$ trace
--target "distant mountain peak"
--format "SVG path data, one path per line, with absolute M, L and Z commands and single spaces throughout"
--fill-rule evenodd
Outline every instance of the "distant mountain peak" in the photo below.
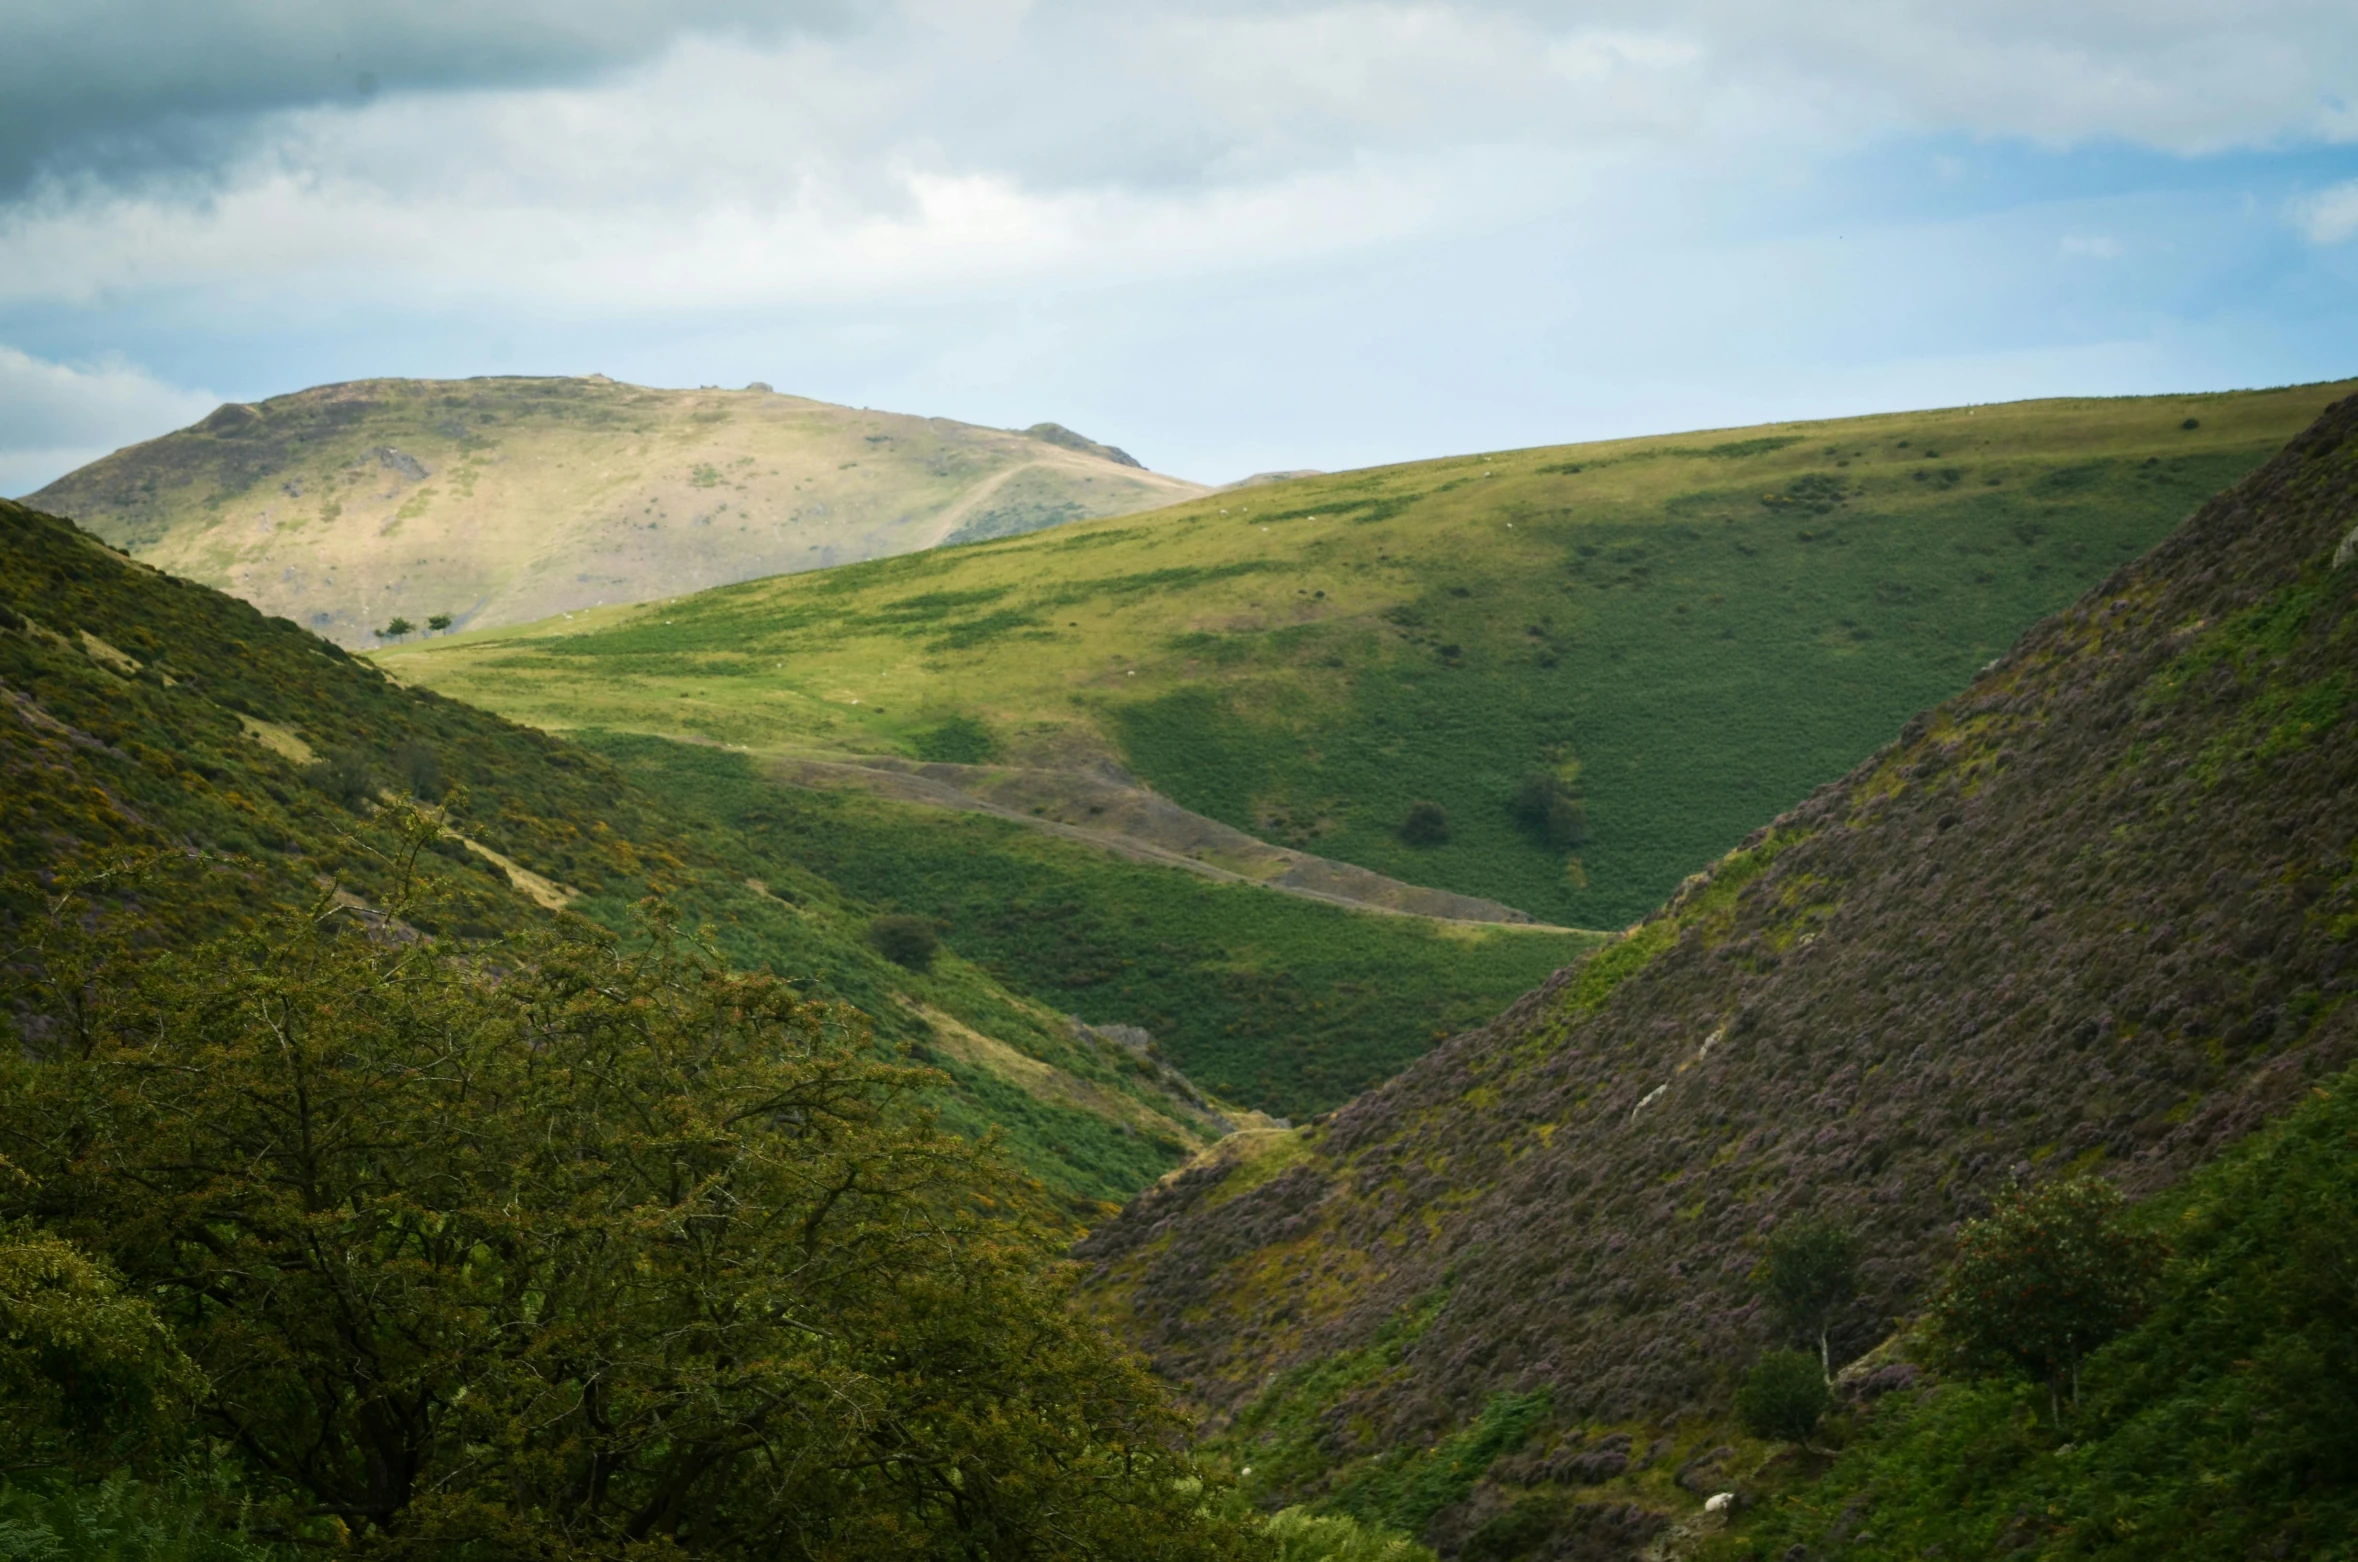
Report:
M 1098 456 L 1122 465 L 1143 470 L 1143 464 L 1122 449 L 1092 440 L 1058 423 L 1041 421 L 1021 431 L 1027 436 L 1064 448 Z

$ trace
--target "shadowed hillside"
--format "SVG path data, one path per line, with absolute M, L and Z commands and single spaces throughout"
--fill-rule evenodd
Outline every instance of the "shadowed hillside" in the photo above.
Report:
M 1914 711 L 1954 693 L 2029 627 L 2147 548 L 2316 417 L 2333 388 L 1996 405 L 1452 458 L 1247 487 L 1144 514 L 383 651 L 397 674 L 555 731 L 599 727 L 791 754 L 880 755 L 1085 773 L 1110 760 L 1177 805 L 1261 840 L 1580 928 L 1622 927 L 1783 807 L 1857 763 Z
M 1492 1556 L 1626 1556 L 1711 1487 L 1738 1449 L 1718 1447 L 1735 1378 L 1773 1338 L 1751 1283 L 1767 1232 L 1797 1215 L 1826 1217 L 1860 1234 L 1864 1288 L 1832 1328 L 1837 1362 L 1868 1349 L 1917 1303 L 1956 1226 L 2011 1179 L 2095 1168 L 2142 1195 L 2207 1161 L 2358 1053 L 2351 995 L 2358 899 L 2358 399 L 2341 401 L 2263 468 L 2015 646 L 1959 695 L 1909 720 L 1899 739 L 1753 836 L 1621 939 L 1331 1116 L 1293 1132 L 1229 1141 L 1084 1242 L 1098 1305 L 1199 1401 L 1267 1501 L 1311 1496 L 1421 1526 L 1447 1550 Z
M 430 864 L 440 888 L 409 921 L 465 948 L 562 916 L 628 931 L 641 896 L 664 894 L 739 968 L 779 972 L 863 1010 L 888 1045 L 908 1045 L 951 1077 L 935 1100 L 949 1124 L 973 1135 L 993 1128 L 1069 1210 L 1124 1196 L 1229 1125 L 1227 1114 L 1163 1063 L 1112 1037 L 1085 1031 L 948 951 L 922 971 L 886 958 L 864 936 L 878 907 L 803 867 L 790 853 L 672 803 L 586 751 L 430 693 L 407 689 L 290 623 L 120 557 L 67 523 L 0 500 L 0 851 L 0 947 L 10 948 L 64 873 L 138 851 L 221 859 L 219 871 L 190 874 L 170 894 L 135 892 L 128 903 L 154 940 L 179 947 L 328 891 L 364 906 L 384 903 L 396 875 L 383 816 L 403 799 L 454 809 Z M 0 961 L 15 1009 L 13 953 Z
M 397 616 L 424 630 L 430 616 L 448 614 L 459 628 L 506 624 L 600 604 L 635 602 L 734 581 L 1036 529 L 1170 503 L 1204 491 L 1051 423 L 1023 433 L 844 407 L 768 391 L 656 390 L 597 377 L 371 380 L 320 387 L 250 405 L 228 404 L 190 428 L 116 453 L 56 481 L 26 502 L 72 518 L 149 562 L 235 594 L 349 647 L 367 645 Z

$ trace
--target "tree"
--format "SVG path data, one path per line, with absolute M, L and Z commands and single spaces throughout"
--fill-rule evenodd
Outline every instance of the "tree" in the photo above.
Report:
M 452 615 L 445 613 L 437 613 L 429 616 L 426 622 L 427 629 L 434 633 L 446 632 L 451 628 L 453 621 Z
M 680 1557 L 1209 1558 L 1232 1554 L 1234 1530 L 1209 1517 L 1179 1442 L 1182 1425 L 1148 1377 L 1066 1306 L 1049 1234 L 1016 1218 L 1032 1195 L 987 1149 L 940 1131 L 915 1098 L 938 1077 L 882 1057 L 857 1015 L 802 999 L 786 981 L 727 973 L 655 912 L 633 948 L 576 926 L 502 948 L 495 969 L 462 963 L 405 930 L 399 897 L 368 921 L 326 902 L 206 948 L 94 962 L 40 950 L 40 968 L 74 971 L 75 992 L 32 991 L 26 1012 L 57 1015 L 0 1052 L 0 1145 L 34 1180 L 0 1195 L 0 1208 L 103 1254 L 163 1314 L 212 1383 L 198 1407 L 210 1431 L 243 1455 L 281 1532 L 313 1536 L 331 1518 L 378 1558 L 494 1562 L 558 1556 L 628 1562 Z M 398 810 L 409 873 L 434 830 L 416 811 Z M 63 904 L 45 928 L 53 944 L 84 938 L 85 907 Z
M 404 617 L 396 616 L 384 628 L 373 631 L 379 639 L 401 639 L 414 632 L 415 626 Z
M 876 917 L 869 923 L 866 936 L 871 946 L 886 958 L 912 971 L 923 972 L 930 970 L 939 948 L 939 935 L 934 923 L 928 918 L 910 915 L 893 914 Z
M 357 750 L 344 749 L 334 751 L 307 767 L 304 773 L 310 783 L 348 808 L 356 808 L 363 802 L 375 796 L 377 789 L 376 779 L 366 758 Z
M 1819 1363 L 1803 1352 L 1786 1350 L 1765 1354 L 1752 1368 L 1738 1392 L 1736 1403 L 1738 1415 L 1748 1430 L 1760 1438 L 1806 1443 L 1831 1405 L 1831 1393 Z
M 1585 806 L 1576 789 L 1555 774 L 1537 770 L 1525 777 L 1508 805 L 1510 814 L 1554 851 L 1569 851 L 1585 843 L 1588 831 Z
M 1857 1287 L 1857 1243 L 1848 1231 L 1827 1221 L 1806 1219 L 1783 1225 L 1770 1240 L 1762 1288 L 1783 1329 L 1793 1338 L 1815 1341 L 1823 1380 L 1832 1380 L 1829 1337 L 1834 1319 L 1853 1298 Z
M 21 1223 L 0 1229 L 0 1405 L 0 1470 L 101 1466 L 168 1449 L 181 1413 L 205 1381 L 148 1301 L 124 1293 L 119 1275 L 62 1239 Z M 14 1171 L 0 1160 L 0 1177 Z
M 392 754 L 392 764 L 414 797 L 427 802 L 439 801 L 448 790 L 437 753 L 431 745 L 413 737 L 398 744 Z
M 1421 799 L 1410 805 L 1398 829 L 1399 838 L 1408 845 L 1422 847 L 1447 843 L 1451 834 L 1447 813 L 1440 803 Z
M 2080 1360 L 2142 1317 L 2167 1251 L 2158 1237 L 2131 1229 L 2122 1217 L 2126 1203 L 2117 1188 L 2097 1177 L 2078 1176 L 2006 1193 L 1997 1198 L 1992 1216 L 1968 1223 L 1959 1234 L 1957 1257 L 1930 1301 L 1928 1319 L 1935 1352 L 1952 1368 L 1974 1374 L 2016 1370 L 2049 1388 L 2051 1411 L 2059 1425 L 2061 1390 L 2067 1380 L 2076 1406 Z

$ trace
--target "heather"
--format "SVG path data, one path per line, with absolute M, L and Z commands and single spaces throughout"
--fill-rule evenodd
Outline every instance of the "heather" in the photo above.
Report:
M 2014 647 L 1962 692 L 1909 720 L 1897 740 L 1757 833 L 1624 938 L 1279 1146 L 1208 1161 L 1149 1192 L 1086 1241 L 1094 1304 L 1183 1386 L 1241 1465 L 1283 1451 L 1264 1501 L 1334 1502 L 1368 1471 L 1474 1428 L 1499 1395 L 1547 1394 L 1548 1414 L 1425 1531 L 1451 1548 L 1520 1511 L 1529 1549 L 1625 1529 L 1632 1505 L 1664 1524 L 1762 1456 L 1728 1419 L 1745 1372 L 1767 1352 L 1798 1341 L 1762 1291 L 1772 1235 L 1800 1220 L 1836 1226 L 1857 1241 L 1856 1292 L 1823 1320 L 1829 1360 L 1840 1369 L 1917 1311 L 1953 1256 L 1955 1233 L 2009 1187 L 2090 1172 L 2137 1199 L 2170 1187 L 2345 1067 L 2358 1046 L 2347 1001 L 2349 932 L 2358 924 L 2358 736 L 2347 669 L 2358 650 L 2358 580 L 2343 543 L 2358 523 L 2358 404 L 2343 402 L 2250 478 Z M 2044 1413 L 2046 1383 L 2021 1391 Z
M 1862 1419 L 1840 1459 L 1817 1481 L 1786 1483 L 1706 1554 L 1723 1559 L 1783 1557 L 1794 1544 L 1819 1554 L 1867 1559 L 1986 1555 L 2021 1550 L 2058 1558 L 2349 1557 L 2358 1525 L 2358 1440 L 2348 1408 L 2358 1399 L 2358 1075 L 2345 1072 L 2320 1083 L 2285 1117 L 2135 1212 L 2135 1228 L 2172 1251 L 2148 1317 L 2085 1361 L 2076 1403 L 2057 1422 L 2043 1385 L 2018 1376 L 1958 1377 L 1883 1396 Z

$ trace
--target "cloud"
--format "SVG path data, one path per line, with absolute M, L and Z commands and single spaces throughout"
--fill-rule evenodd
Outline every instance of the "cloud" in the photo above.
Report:
M 0 192 L 20 188 L 45 166 L 124 173 L 162 164 L 185 169 L 240 150 L 254 119 L 285 108 L 326 103 L 360 105 L 379 93 L 498 88 L 577 81 L 649 58 L 689 32 L 729 32 L 759 39 L 836 20 L 837 0 L 782 4 L 750 0 L 399 0 L 205 0 L 30 0 L 0 8 Z
M 20 495 L 123 445 L 193 421 L 220 404 L 220 398 L 207 392 L 168 385 L 136 367 L 117 363 L 80 367 L 47 361 L 0 344 L 0 494 Z
M 2296 224 L 2313 244 L 2324 246 L 2339 244 L 2358 234 L 2358 179 L 2335 185 L 2296 204 L 2294 215 Z
M 2067 257 L 2102 259 L 2117 259 L 2123 252 L 2121 243 L 2112 237 L 2101 235 L 2066 235 L 2060 242 L 2060 252 Z

